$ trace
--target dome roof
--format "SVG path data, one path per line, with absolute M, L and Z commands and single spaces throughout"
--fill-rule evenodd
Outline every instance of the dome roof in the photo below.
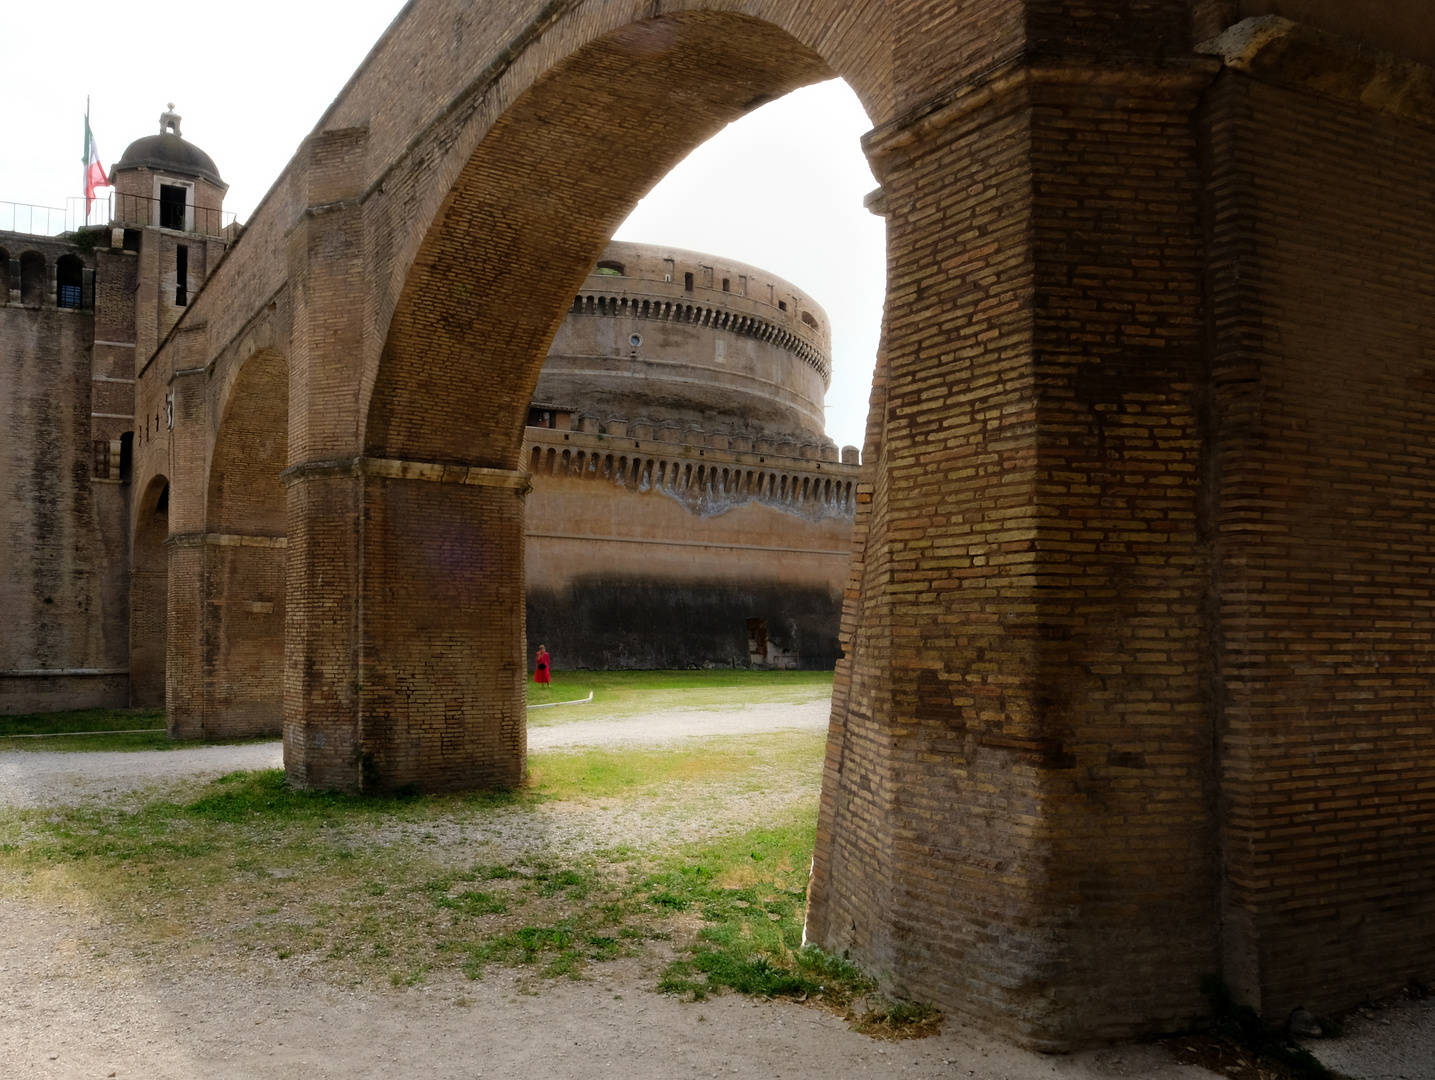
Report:
M 220 176 L 213 160 L 207 153 L 182 138 L 179 132 L 179 116 L 173 113 L 171 104 L 170 110 L 160 116 L 161 133 L 140 138 L 129 145 L 118 162 L 113 167 L 112 172 L 135 168 L 147 168 L 201 178 L 221 188 L 228 188 Z

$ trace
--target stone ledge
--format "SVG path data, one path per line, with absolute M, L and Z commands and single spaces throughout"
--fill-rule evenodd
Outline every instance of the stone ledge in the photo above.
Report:
M 1217 56 L 1226 67 L 1266 82 L 1315 93 L 1365 107 L 1400 120 L 1435 128 L 1435 69 L 1415 61 L 1351 42 L 1345 38 L 1278 16 L 1261 16 L 1240 21 L 1218 36 L 1196 46 L 1196 52 Z
M 365 476 L 512 489 L 522 496 L 529 490 L 528 475 L 525 471 L 496 469 L 458 464 L 366 457 L 357 457 L 302 463 L 285 469 L 280 475 L 286 486 L 307 479 L 340 476 Z

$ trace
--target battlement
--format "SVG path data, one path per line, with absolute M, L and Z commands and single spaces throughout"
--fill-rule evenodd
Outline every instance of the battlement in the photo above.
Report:
M 827 354 L 803 335 L 756 316 L 718 306 L 687 303 L 658 295 L 619 293 L 577 295 L 570 311 L 571 315 L 601 316 L 683 323 L 702 328 L 752 337 L 794 353 L 817 371 L 822 377 L 824 388 L 831 388 L 831 361 Z
M 815 521 L 831 518 L 855 518 L 855 490 L 861 470 L 852 454 L 848 462 L 824 461 L 687 444 L 644 445 L 644 440 L 581 432 L 564 432 L 542 427 L 528 427 L 525 432 L 524 459 L 533 477 L 603 481 L 634 494 L 656 492 L 675 498 L 695 514 L 706 517 L 754 501 Z

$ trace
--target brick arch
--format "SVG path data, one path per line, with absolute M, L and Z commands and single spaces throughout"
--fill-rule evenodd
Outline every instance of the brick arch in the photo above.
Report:
M 192 621 L 195 638 L 185 650 L 173 649 L 174 679 L 186 685 L 170 709 L 170 729 L 179 737 L 234 737 L 281 732 L 283 720 L 283 695 L 286 497 L 281 474 L 287 462 L 289 369 L 285 355 L 270 347 L 250 351 L 226 388 L 209 463 L 203 529 L 176 548 L 175 557 L 185 579 L 193 579 L 201 599 Z
M 169 477 L 155 474 L 143 487 L 137 501 L 133 537 L 130 600 L 130 703 L 137 707 L 163 707 L 166 703 L 168 598 L 168 555 L 166 547 L 169 531 Z
M 402 110 L 404 101 L 336 110 L 306 150 L 306 216 L 290 247 L 310 260 L 296 290 L 290 477 L 289 623 L 286 644 L 286 767 L 295 785 L 383 790 L 412 783 L 429 790 L 520 783 L 525 768 L 523 542 L 521 435 L 529 399 L 549 343 L 581 281 L 630 207 L 693 147 L 761 102 L 848 70 L 868 108 L 891 106 L 884 6 L 869 0 L 822 0 L 802 5 L 759 1 L 735 11 L 692 10 L 636 22 L 611 6 L 576 3 L 521 48 L 511 42 L 481 100 L 464 88 L 379 177 L 367 172 L 372 154 L 392 136 L 373 108 Z M 352 589 L 355 641 L 302 614 L 332 605 L 337 581 Z M 357 400 L 314 393 L 358 376 Z M 409 46 L 396 40 L 379 66 L 400 61 Z M 350 301 L 357 289 L 369 290 L 365 307 Z
M 244 360 L 225 400 L 209 466 L 206 508 L 206 528 L 214 533 L 238 531 L 281 538 L 286 532 L 284 487 L 280 475 L 287 462 L 288 424 L 288 365 L 285 356 L 273 349 L 257 349 Z
M 574 294 L 618 224 L 643 195 L 693 148 L 757 105 L 836 73 L 828 60 L 781 25 L 749 14 L 697 10 L 622 26 L 585 44 L 554 64 L 498 118 L 456 177 L 405 278 L 385 339 L 364 430 L 365 453 L 375 456 L 515 468 L 530 394 L 549 343 Z M 840 54 L 839 42 L 821 43 Z

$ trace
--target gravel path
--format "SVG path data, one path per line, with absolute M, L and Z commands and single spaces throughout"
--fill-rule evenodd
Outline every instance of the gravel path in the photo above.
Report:
M 229 772 L 283 767 L 281 742 L 206 747 L 189 749 L 133 752 L 57 752 L 31 751 L 0 754 L 0 805 L 21 807 L 109 798 L 182 779 L 203 780 Z M 597 715 L 532 729 L 528 732 L 530 752 L 563 748 L 658 745 L 695 737 L 738 736 L 785 730 L 824 730 L 831 708 L 826 699 L 796 704 L 757 704 L 735 709 L 676 709 L 617 719 Z

